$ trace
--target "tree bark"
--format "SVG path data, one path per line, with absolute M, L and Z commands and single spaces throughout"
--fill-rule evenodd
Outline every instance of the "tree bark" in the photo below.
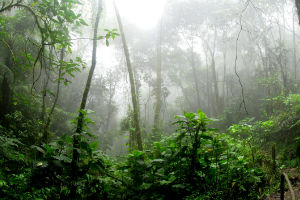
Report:
M 140 115 L 138 102 L 138 98 L 137 96 L 135 83 L 132 65 L 131 64 L 129 52 L 125 36 L 121 19 L 118 9 L 114 0 L 114 6 L 118 23 L 121 35 L 122 42 L 126 59 L 127 67 L 129 75 L 131 90 L 132 101 L 134 114 L 135 130 L 135 136 L 137 140 L 138 150 L 143 150 L 141 133 L 140 122 Z
M 100 17 L 102 9 L 102 0 L 98 0 L 98 7 L 94 29 L 93 40 L 92 61 L 91 68 L 90 68 L 87 80 L 83 94 L 79 112 L 76 130 L 76 134 L 73 137 L 73 153 L 71 165 L 72 179 L 72 185 L 70 195 L 71 199 L 76 199 L 77 193 L 76 195 L 77 186 L 76 184 L 78 176 L 78 170 L 79 154 L 78 150 L 80 147 L 79 142 L 80 144 L 80 136 L 82 132 L 83 126 L 84 115 L 82 111 L 83 110 L 85 109 L 88 95 L 90 89 L 92 78 L 95 69 L 96 63 L 97 41 L 97 34 Z
M 156 101 L 154 119 L 154 132 L 158 132 L 159 128 L 160 120 L 161 100 L 161 87 L 162 83 L 161 70 L 161 51 L 162 33 L 162 19 L 160 22 L 160 26 L 158 31 L 157 42 L 157 57 L 156 74 L 157 78 L 156 79 Z

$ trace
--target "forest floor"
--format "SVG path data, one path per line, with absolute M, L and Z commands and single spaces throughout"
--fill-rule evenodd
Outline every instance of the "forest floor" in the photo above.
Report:
M 290 180 L 293 187 L 294 192 L 295 194 L 296 200 L 300 200 L 300 174 L 299 169 L 293 168 L 288 168 L 290 169 L 286 169 L 282 172 L 284 172 L 288 175 L 289 179 Z M 275 193 L 277 194 L 273 194 L 268 197 L 265 198 L 265 200 L 276 200 L 280 199 L 280 193 Z M 292 200 L 292 196 L 290 191 L 288 188 L 285 192 L 285 196 L 284 194 L 286 200 Z

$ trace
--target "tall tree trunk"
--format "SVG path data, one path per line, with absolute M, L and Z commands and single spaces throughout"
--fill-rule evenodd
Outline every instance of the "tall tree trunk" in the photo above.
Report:
M 102 9 L 102 0 L 98 0 L 98 7 L 94 29 L 93 40 L 92 61 L 91 68 L 90 68 L 86 84 L 84 90 L 80 106 L 80 110 L 79 112 L 76 130 L 76 134 L 73 137 L 73 153 L 71 165 L 72 179 L 72 185 L 71 189 L 70 194 L 71 199 L 76 199 L 77 194 L 76 192 L 77 188 L 76 181 L 77 183 L 78 174 L 78 170 L 79 154 L 78 150 L 80 147 L 79 142 L 80 144 L 80 136 L 82 132 L 83 126 L 84 115 L 82 111 L 83 110 L 85 109 L 88 95 L 90 88 L 93 74 L 95 69 L 96 63 L 97 41 L 97 34 L 100 17 Z
M 105 133 L 109 130 L 110 122 L 113 110 L 111 109 L 113 108 L 112 105 L 112 101 L 115 93 L 116 83 L 112 83 L 113 80 L 111 79 L 109 86 L 109 96 L 108 107 L 108 111 L 107 115 L 106 120 L 104 131 Z
M 1 125 L 5 126 L 7 125 L 5 117 L 5 115 L 9 113 L 11 103 L 12 87 L 14 76 L 13 72 L 11 70 L 12 66 L 11 66 L 9 61 L 9 57 L 6 57 L 4 53 L 3 57 L 4 59 L 5 60 L 0 60 L 0 76 L 2 76 L 1 88 L 0 94 L 2 95 L 0 101 L 0 121 Z M 2 71 L 1 69 L 2 67 Z
M 283 82 L 283 87 L 284 95 L 287 96 L 289 91 L 288 92 L 287 79 L 285 70 L 286 66 L 283 66 L 281 59 L 282 58 L 278 58 L 279 66 L 280 66 L 280 70 L 281 78 Z
M 49 129 L 52 118 L 53 113 L 57 103 L 59 95 L 60 89 L 61 79 L 60 81 L 62 69 L 62 62 L 61 62 L 58 71 L 58 77 L 57 82 L 56 93 L 55 98 L 49 113 L 44 130 L 43 139 L 44 142 L 47 143 L 49 139 Z M 62 48 L 60 54 L 60 61 L 62 61 L 64 60 L 64 52 L 65 48 Z
M 209 98 L 210 100 L 210 88 L 209 73 L 208 58 L 207 53 L 205 54 L 206 60 L 206 82 L 207 102 L 208 115 L 211 116 L 210 102 Z
M 156 78 L 156 92 L 155 90 L 156 96 L 156 101 L 154 119 L 154 132 L 158 132 L 159 128 L 160 120 L 161 102 L 161 87 L 162 83 L 161 72 L 161 56 L 162 30 L 162 20 L 161 18 L 160 25 L 158 30 L 157 41 L 157 58 L 156 73 L 157 77 Z
M 211 53 L 211 57 L 212 61 L 211 65 L 212 69 L 212 74 L 214 85 L 213 83 L 214 89 L 215 98 L 216 104 L 216 113 L 214 114 L 219 115 L 220 113 L 220 107 L 219 92 L 218 86 L 217 77 L 215 66 L 215 62 L 214 53 Z
M 296 7 L 297 9 L 297 11 L 299 23 L 300 26 L 300 0 L 295 0 Z
M 277 56 L 277 60 L 280 68 L 281 78 L 283 82 L 283 87 L 284 95 L 287 96 L 288 92 L 287 80 L 286 71 L 286 61 L 282 61 L 286 59 L 282 59 L 282 57 L 286 55 L 283 54 L 282 48 L 279 46 L 280 47 L 279 50 L 279 56 Z M 282 38 L 282 33 L 281 28 L 278 23 L 279 35 L 279 44 L 277 45 L 279 45 L 285 40 L 283 39 Z
M 7 78 L 6 74 L 4 74 L 1 86 L 1 92 L 2 94 L 0 114 L 0 122 L 1 120 L 4 126 L 5 124 L 5 115 L 8 113 L 9 109 L 10 101 L 11 91 L 8 78 Z
M 40 119 L 44 124 L 45 121 L 46 107 L 46 103 L 47 91 L 49 79 L 50 78 L 49 75 L 46 74 L 46 73 L 45 71 L 46 76 L 46 77 L 43 82 L 44 82 L 43 84 L 42 99 L 42 109 Z M 46 69 L 44 70 L 46 71 Z
M 190 94 L 189 96 L 183 85 L 181 81 L 182 80 L 179 80 L 178 85 L 182 92 L 182 94 L 184 98 L 185 104 L 189 105 L 188 106 L 188 107 L 183 109 L 182 111 L 185 111 L 183 110 L 187 109 L 193 110 L 193 105 L 189 98 Z
M 118 23 L 121 35 L 124 51 L 126 59 L 127 67 L 129 75 L 131 90 L 132 101 L 134 114 L 135 130 L 135 135 L 137 140 L 138 150 L 143 150 L 141 133 L 140 122 L 140 114 L 139 110 L 138 99 L 136 91 L 135 81 L 134 78 L 133 71 L 130 59 L 129 52 L 125 36 L 121 19 L 118 9 L 114 0 L 114 6 Z
M 106 119 L 106 122 L 104 128 L 104 133 L 107 133 L 109 129 L 111 116 L 112 112 L 112 107 L 111 103 L 112 101 L 110 97 L 108 107 L 108 111 Z
M 206 45 L 211 57 L 211 69 L 213 82 L 213 86 L 215 98 L 215 104 L 216 102 L 215 111 L 215 115 L 217 115 L 221 114 L 221 110 L 219 93 L 219 89 L 218 85 L 216 69 L 215 62 L 215 51 L 216 45 L 215 47 L 216 39 L 216 31 L 215 29 L 215 34 L 213 44 L 213 48 L 211 48 L 207 42 L 208 41 L 203 41 L 207 44 Z
M 226 78 L 226 69 L 227 71 L 226 66 L 226 52 L 227 51 L 223 52 L 223 58 L 224 62 L 223 67 L 223 107 L 225 107 L 225 98 L 226 100 L 225 96 L 226 98 L 225 92 Z
M 194 81 L 197 99 L 197 109 L 201 108 L 200 107 L 200 98 L 199 89 L 199 85 L 198 80 L 199 82 L 197 75 L 197 71 L 195 66 L 194 51 L 194 42 L 192 39 L 191 50 L 191 65 L 193 73 L 193 77 Z
M 295 16 L 293 12 L 293 56 L 294 72 L 294 78 L 296 81 L 297 75 L 297 64 L 296 49 L 296 41 L 295 26 Z

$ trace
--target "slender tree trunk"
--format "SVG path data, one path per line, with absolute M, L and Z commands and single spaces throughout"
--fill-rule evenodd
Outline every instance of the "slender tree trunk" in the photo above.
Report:
M 285 68 L 282 63 L 281 58 L 278 59 L 278 60 L 280 68 L 281 77 L 283 82 L 283 87 L 284 95 L 287 96 L 288 94 L 287 78 L 286 76 L 285 69 Z
M 215 114 L 217 115 L 221 114 L 221 109 L 220 102 L 219 91 L 217 77 L 215 62 L 215 52 L 216 34 L 216 30 L 215 32 L 214 40 L 213 44 L 213 48 L 210 48 L 210 47 L 206 41 L 203 41 L 206 43 L 208 51 L 209 51 L 211 58 L 211 68 L 213 83 L 215 99 L 216 104 L 215 109 Z
M 206 53 L 206 82 L 207 102 L 208 115 L 211 116 L 210 101 L 210 86 L 209 77 L 209 73 L 208 58 Z
M 110 81 L 109 92 L 110 93 L 109 96 L 108 106 L 108 110 L 105 126 L 104 130 L 106 133 L 109 129 L 111 116 L 112 116 L 112 100 L 114 96 L 115 92 L 116 85 L 115 83 L 111 83 Z M 112 79 L 111 81 L 113 81 Z
M 295 26 L 295 16 L 293 12 L 293 56 L 294 72 L 294 78 L 296 81 L 297 77 L 297 64 L 296 49 L 296 41 Z
M 9 113 L 11 103 L 12 89 L 12 85 L 14 82 L 14 74 L 12 71 L 13 66 L 11 65 L 10 64 L 10 58 L 9 54 L 4 52 L 0 57 L 3 56 L 0 60 L 0 68 L 4 69 L 4 71 L 0 70 L 0 76 L 2 76 L 2 82 L 0 82 L 0 88 L 2 96 L 0 100 L 0 124 L 5 127 L 7 126 L 5 115 Z M 2 39 L 3 44 L 5 44 L 10 49 L 10 45 L 3 40 Z M 0 40 L 0 45 L 2 45 L 1 41 Z
M 50 76 L 46 75 L 46 80 L 44 80 L 42 95 L 42 109 L 40 119 L 43 123 L 45 122 L 46 106 L 47 89 L 48 87 L 49 77 Z
M 57 103 L 59 95 L 60 89 L 61 79 L 60 81 L 62 69 L 62 64 L 61 62 L 59 68 L 58 73 L 58 77 L 57 82 L 56 93 L 54 101 L 51 108 L 47 119 L 46 124 L 44 128 L 43 140 L 46 144 L 48 142 L 49 138 L 49 129 L 52 118 L 53 113 Z M 60 61 L 63 61 L 64 59 L 64 48 L 62 48 L 60 54 Z
M 149 117 L 148 115 L 149 111 L 149 107 L 151 95 L 151 88 L 149 83 L 148 86 L 148 96 L 147 100 L 144 105 L 144 127 L 147 131 L 148 127 L 147 120 Z
M 280 68 L 281 77 L 283 82 L 283 87 L 284 95 L 287 96 L 288 92 L 287 83 L 286 70 L 286 65 L 286 61 L 282 61 L 283 60 L 282 57 L 285 56 L 282 51 L 282 48 L 279 48 L 279 56 L 277 56 L 278 63 Z M 282 33 L 281 28 L 278 23 L 279 35 L 279 44 L 280 44 L 285 40 L 283 39 L 282 38 Z M 284 64 L 283 62 L 284 62 L 285 62 Z
M 41 140 L 41 142 L 47 143 L 48 139 L 48 138 L 45 133 L 46 121 L 46 104 L 47 90 L 50 77 L 49 76 L 46 72 L 46 68 L 44 69 L 46 77 L 43 79 L 43 83 L 42 98 L 42 107 L 40 119 L 42 122 L 42 126 L 40 126 L 40 132 L 43 133 Z
M 197 107 L 198 107 L 197 109 L 201 108 L 200 107 L 200 98 L 199 89 L 199 85 L 198 80 L 199 82 L 197 75 L 197 71 L 195 66 L 194 51 L 194 41 L 192 41 L 191 56 L 191 65 L 193 73 L 193 77 L 194 81 L 197 99 Z
M 215 66 L 215 63 L 214 54 L 211 54 L 212 60 L 212 65 L 211 63 L 212 69 L 212 75 L 214 84 L 212 85 L 214 85 L 214 89 L 216 104 L 216 115 L 219 115 L 220 113 L 220 107 L 219 92 L 218 86 L 217 77 Z
M 107 133 L 109 129 L 110 124 L 111 114 L 112 110 L 110 109 L 112 109 L 111 100 L 110 98 L 108 106 L 108 111 L 105 125 L 104 132 L 105 133 Z
M 226 69 L 227 71 L 226 67 L 227 69 L 226 64 L 226 52 L 223 52 L 223 58 L 224 62 L 223 67 L 223 105 L 225 108 L 225 98 L 226 100 L 225 96 L 226 98 L 225 92 L 226 78 Z
M 156 73 L 157 77 L 156 78 L 156 101 L 154 119 L 154 132 L 157 132 L 159 129 L 160 120 L 161 102 L 161 87 L 162 83 L 161 70 L 161 56 L 162 30 L 162 19 L 160 22 L 159 30 L 158 28 L 157 45 L 157 58 Z
M 135 135 L 137 140 L 138 150 L 143 150 L 141 133 L 140 122 L 140 114 L 139 109 L 138 100 L 134 78 L 133 71 L 130 59 L 129 52 L 125 36 L 121 19 L 118 9 L 114 0 L 114 6 L 118 23 L 121 35 L 124 51 L 126 59 L 127 67 L 129 75 L 131 90 L 132 101 L 134 114 L 135 130 Z
M 82 132 L 83 126 L 84 115 L 82 111 L 83 110 L 85 109 L 88 95 L 90 88 L 93 74 L 95 69 L 96 63 L 97 41 L 97 34 L 100 17 L 102 9 L 102 0 L 98 0 L 98 7 L 94 29 L 93 41 L 92 60 L 91 68 L 90 68 L 87 80 L 83 94 L 79 112 L 76 130 L 76 134 L 73 137 L 73 153 L 71 165 L 72 179 L 73 183 L 72 184 L 70 195 L 71 199 L 76 199 L 77 193 L 76 195 L 77 186 L 76 184 L 78 176 L 78 170 L 79 154 L 78 150 L 80 147 L 79 145 L 80 141 L 80 136 Z
M 189 109 L 193 110 L 193 105 L 188 97 L 190 96 L 187 94 L 187 93 L 180 80 L 179 79 L 180 83 L 179 81 L 178 86 L 179 86 L 181 90 L 186 103 L 184 104 L 188 104 L 189 108 Z
M 10 101 L 11 91 L 8 78 L 7 79 L 6 74 L 4 74 L 1 86 L 2 99 L 1 100 L 0 119 L 4 125 L 6 124 L 5 121 L 5 115 L 8 113 L 9 109 Z

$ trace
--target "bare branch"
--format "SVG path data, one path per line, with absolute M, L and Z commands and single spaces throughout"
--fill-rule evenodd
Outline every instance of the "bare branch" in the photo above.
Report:
M 244 88 L 240 77 L 237 71 L 237 64 L 238 54 L 237 56 L 238 52 L 238 43 L 240 36 L 241 33 L 243 29 L 242 22 L 242 16 L 244 12 L 245 12 L 249 5 L 250 1 L 251 0 L 248 0 L 246 3 L 245 7 L 244 8 L 241 13 L 239 20 L 240 25 L 240 29 L 237 36 L 236 41 L 235 56 L 235 60 L 234 67 L 235 73 L 238 78 L 239 83 L 241 88 L 242 102 L 241 101 L 240 107 L 240 109 L 243 104 L 244 109 L 248 116 L 248 113 L 245 101 L 244 92 Z

